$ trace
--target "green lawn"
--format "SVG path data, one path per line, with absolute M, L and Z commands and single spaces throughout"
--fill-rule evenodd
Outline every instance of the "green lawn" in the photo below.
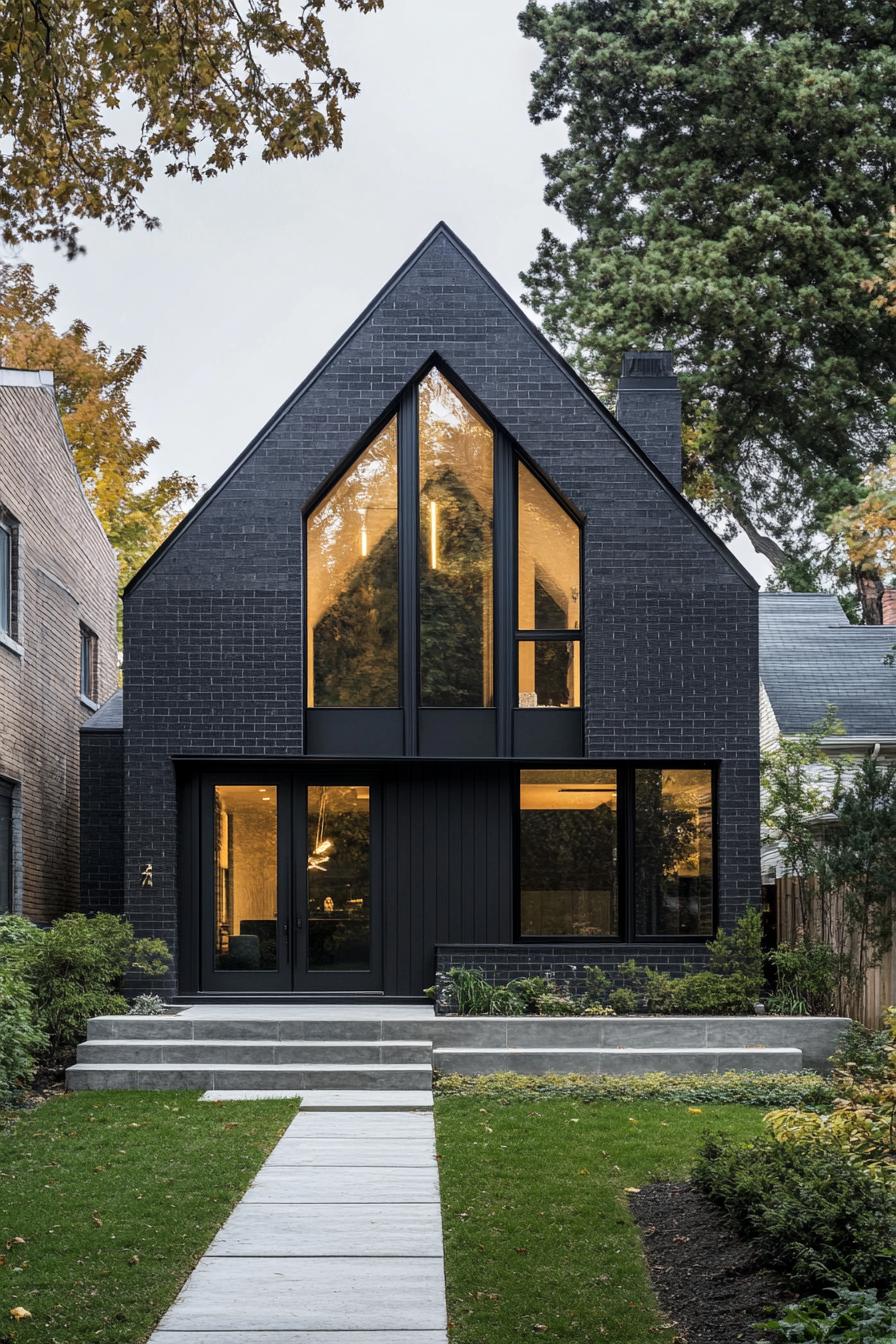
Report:
M 297 1109 L 296 1100 L 199 1104 L 197 1093 L 83 1093 L 62 1095 L 26 1113 L 0 1113 L 0 1283 L 0 1344 L 87 1344 L 142 1344 Z M 19 1306 L 30 1312 L 33 1318 L 16 1325 L 9 1312 Z
M 549 1340 L 580 1344 L 605 1339 L 616 1344 L 671 1344 L 674 1332 L 663 1326 L 648 1283 L 638 1234 L 626 1208 L 625 1188 L 685 1175 L 703 1133 L 712 1128 L 748 1138 L 760 1130 L 763 1112 L 755 1107 L 707 1104 L 699 1108 L 658 1102 L 603 1102 L 587 1104 L 571 1099 L 501 1102 L 481 1098 L 446 1097 L 436 1107 L 446 1253 L 449 1316 L 454 1344 L 509 1344 L 544 1333 Z

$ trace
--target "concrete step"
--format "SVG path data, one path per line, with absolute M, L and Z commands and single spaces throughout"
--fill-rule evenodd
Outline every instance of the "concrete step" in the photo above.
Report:
M 353 1067 L 347 1064 L 220 1064 L 216 1065 L 157 1063 L 79 1063 L 66 1070 L 66 1086 L 72 1090 L 253 1090 L 298 1091 L 323 1090 L 430 1091 L 432 1082 L 431 1067 L 419 1064 L 369 1064 Z
M 289 1042 L 238 1039 L 192 1040 L 99 1038 L 89 1039 L 77 1048 L 78 1063 L 124 1063 L 136 1066 L 148 1063 L 194 1064 L 209 1066 L 228 1064 L 347 1064 L 353 1066 L 369 1064 L 417 1064 L 428 1067 L 431 1063 L 431 1046 L 429 1042 L 332 1041 L 320 1040 Z
M 802 1052 L 795 1048 L 659 1048 L 505 1048 L 437 1047 L 433 1052 L 433 1068 L 437 1074 L 483 1075 L 502 1072 L 530 1075 L 556 1074 L 615 1075 L 656 1073 L 679 1074 L 724 1072 L 729 1070 L 764 1072 L 796 1072 L 802 1068 Z
M 286 1014 L 281 1018 L 272 1015 L 254 1016 L 250 1006 L 243 1010 L 234 1007 L 232 1018 L 194 1018 L 174 1015 L 152 1016 L 104 1016 L 90 1019 L 87 1030 L 87 1040 L 188 1040 L 329 1041 L 363 1042 L 431 1040 L 435 1019 L 431 1013 L 418 1019 L 381 1019 L 375 1016 L 345 1018 L 337 1017 L 296 1018 Z

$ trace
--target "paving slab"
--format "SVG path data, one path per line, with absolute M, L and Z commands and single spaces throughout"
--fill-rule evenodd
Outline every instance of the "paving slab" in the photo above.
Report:
M 406 1259 L 366 1255 L 362 1257 L 309 1257 L 305 1258 L 203 1257 L 161 1323 L 162 1330 L 231 1329 L 240 1322 L 257 1330 L 315 1329 L 320 1330 L 437 1330 L 447 1328 L 442 1257 Z
M 422 1257 L 437 1258 L 442 1255 L 442 1234 L 440 1210 L 438 1204 L 325 1204 L 282 1205 L 240 1204 L 208 1248 L 208 1256 L 351 1257 L 366 1256 L 374 1249 L 378 1256 Z
M 422 1111 L 343 1111 L 333 1112 L 307 1111 L 304 1107 L 285 1131 L 284 1138 L 288 1138 L 299 1132 L 299 1116 L 301 1120 L 301 1133 L 305 1138 L 345 1136 L 353 1139 L 363 1137 L 390 1137 L 397 1138 L 402 1136 L 432 1138 L 433 1128 L 429 1113 Z
M 284 1167 L 344 1167 L 349 1156 L 353 1167 L 427 1168 L 434 1160 L 434 1142 L 431 1136 L 393 1136 L 357 1137 L 309 1135 L 305 1137 L 299 1132 L 282 1139 L 268 1160 L 268 1166 L 273 1169 Z
M 281 1099 L 287 1097 L 302 1098 L 302 1115 L 312 1112 L 378 1112 L 395 1111 L 404 1113 L 410 1110 L 431 1111 L 433 1107 L 432 1091 L 398 1089 L 386 1091 L 375 1089 L 368 1090 L 336 1089 L 291 1090 L 251 1089 L 209 1089 L 199 1099 L 203 1101 L 227 1101 Z
M 152 1344 L 448 1344 L 447 1331 L 342 1331 L 316 1330 L 256 1331 L 249 1327 L 239 1330 L 212 1331 L 202 1330 L 175 1331 L 159 1330 L 152 1336 Z
M 439 1199 L 438 1173 L 434 1161 L 431 1167 L 269 1167 L 265 1164 L 243 1197 L 249 1203 L 372 1203 L 434 1203 Z

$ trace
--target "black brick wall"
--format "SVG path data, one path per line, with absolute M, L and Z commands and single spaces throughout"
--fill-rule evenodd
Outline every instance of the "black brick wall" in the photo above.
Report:
M 584 677 L 586 753 L 605 760 L 719 761 L 719 909 L 726 925 L 758 894 L 757 596 L 528 329 L 446 235 L 439 232 L 319 375 L 270 427 L 258 446 L 125 598 L 125 907 L 139 932 L 177 941 L 175 757 L 296 757 L 302 752 L 302 506 L 436 350 L 586 517 L 584 533 Z M 153 863 L 154 889 L 139 887 L 140 868 Z
M 615 983 L 622 983 L 613 973 L 620 963 L 633 958 L 653 969 L 679 976 L 689 971 L 706 969 L 708 959 L 705 944 L 639 942 L 630 944 L 612 943 L 567 945 L 558 943 L 488 945 L 438 945 L 436 949 L 436 973 L 446 973 L 453 965 L 480 970 L 492 984 L 502 984 L 512 979 L 537 975 L 551 976 L 560 984 L 567 984 L 574 992 L 581 993 L 585 987 L 583 967 L 594 965 L 604 969 Z
M 81 733 L 80 744 L 81 778 L 81 842 L 80 909 L 86 913 L 104 913 L 121 914 L 124 910 L 123 874 L 123 735 L 121 731 Z

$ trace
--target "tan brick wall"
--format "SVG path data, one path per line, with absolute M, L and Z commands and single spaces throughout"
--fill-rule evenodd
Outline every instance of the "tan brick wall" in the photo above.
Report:
M 0 386 L 0 507 L 18 523 L 18 619 L 15 633 L 21 653 L 0 641 L 0 776 L 17 783 L 20 866 L 14 878 L 15 908 L 34 919 L 47 920 L 77 907 L 79 887 L 79 727 L 92 713 L 80 700 L 80 624 L 88 626 L 98 637 L 98 699 L 101 704 L 117 685 L 116 595 L 117 569 L 115 555 L 87 502 L 59 421 L 51 386 Z

